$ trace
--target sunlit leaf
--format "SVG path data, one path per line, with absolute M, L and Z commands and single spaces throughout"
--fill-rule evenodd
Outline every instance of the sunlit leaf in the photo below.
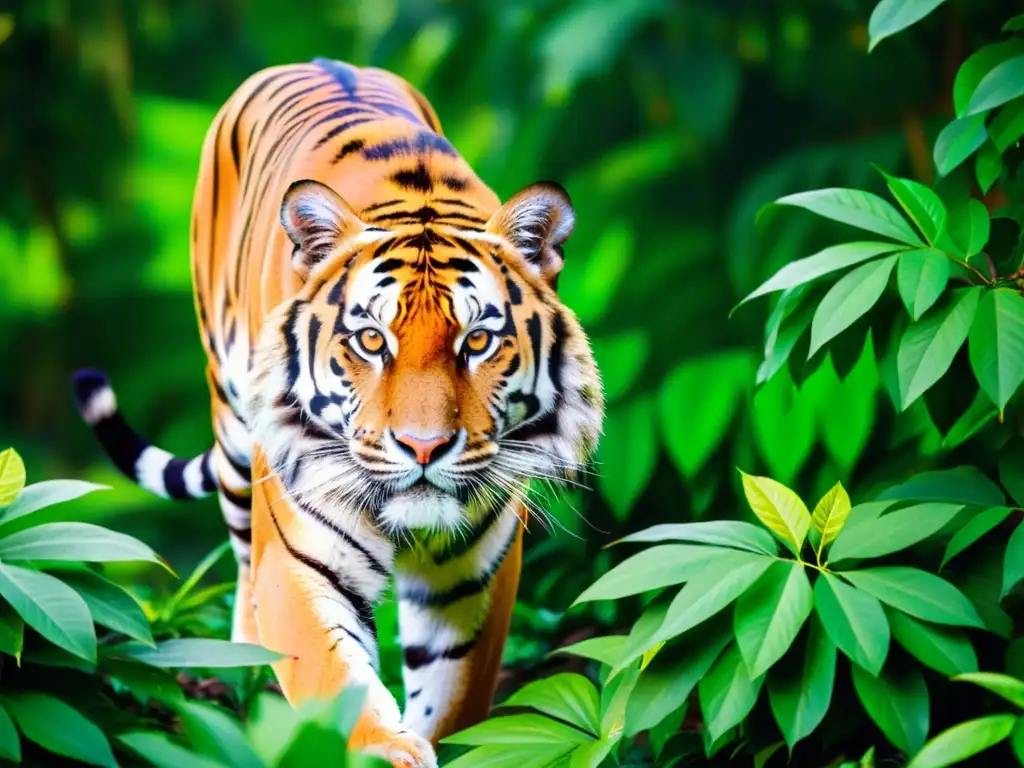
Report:
M 877 302 L 884 291 L 897 260 L 895 255 L 860 266 L 837 281 L 825 296 L 815 312 L 811 328 L 811 340 L 808 357 L 812 357 L 819 349 L 869 311 Z
M 926 744 L 913 758 L 906 768 L 943 768 L 947 766 L 956 765 L 1006 739 L 1012 732 L 1018 719 L 1015 715 L 992 715 L 958 724 L 940 733 Z
M 838 536 L 829 553 L 830 560 L 835 562 L 857 558 L 879 557 L 905 549 L 933 535 L 947 525 L 964 509 L 960 504 L 924 503 L 894 511 L 872 520 L 867 520 L 846 527 Z
M 973 672 L 956 676 L 953 680 L 968 682 L 984 688 L 1001 697 L 1020 708 L 1024 708 L 1024 682 L 1004 674 L 989 672 Z
M 897 273 L 897 281 L 902 300 L 913 320 L 918 320 L 938 299 L 945 289 L 950 273 L 950 260 L 940 251 L 933 249 L 917 249 L 901 253 Z
M 890 190 L 908 216 L 929 243 L 934 245 L 945 230 L 947 212 L 940 198 L 930 187 L 911 180 L 892 176 L 882 172 Z
M 938 576 L 916 568 L 901 566 L 882 567 L 845 571 L 841 574 L 858 589 L 897 609 L 922 620 L 951 625 L 984 628 L 984 624 L 970 600 L 954 586 Z
M 716 739 L 743 720 L 754 706 L 764 679 L 763 675 L 751 679 L 737 646 L 731 646 L 717 660 L 699 684 L 699 694 L 705 725 L 712 740 Z
M 780 561 L 773 564 L 752 587 L 738 598 L 734 612 L 734 627 L 738 646 L 751 677 L 760 677 L 789 650 L 813 608 L 813 593 L 803 565 L 792 561 Z
M 33 513 L 41 509 L 78 498 L 89 493 L 99 490 L 109 490 L 109 486 L 75 480 L 50 480 L 26 486 L 15 502 L 0 514 L 0 523 L 7 523 Z
M 966 114 L 968 104 L 982 79 L 995 67 L 1003 62 L 1020 55 L 1024 55 L 1024 40 L 1013 38 L 1011 39 L 982 46 L 968 57 L 958 70 L 954 81 L 953 96 L 956 115 L 963 118 Z
M 882 40 L 899 32 L 924 18 L 945 1 L 943 0 L 881 0 L 875 7 L 870 17 L 868 26 L 869 40 L 868 51 L 872 50 Z
M 14 448 L 8 448 L 0 452 L 0 507 L 4 507 L 12 503 L 25 486 L 25 468 L 22 458 Z
M 1024 94 L 1024 56 L 1018 56 L 1004 61 L 993 67 L 978 85 L 971 97 L 965 111 L 968 116 L 998 107 Z
M 934 161 L 940 176 L 945 176 L 963 163 L 966 159 L 983 145 L 987 137 L 984 113 L 955 119 L 946 125 L 936 139 L 933 151 Z
M 980 252 L 989 240 L 990 232 L 990 220 L 988 212 L 984 204 L 972 197 L 950 208 L 947 223 L 947 233 L 948 245 L 963 258 L 968 260 Z
M 43 560 L 99 562 L 124 561 L 146 561 L 164 565 L 164 561 L 145 544 L 134 538 L 93 524 L 73 522 L 58 522 L 44 524 L 14 533 L 0 540 L 0 560 L 7 561 Z
M 136 660 L 157 667 L 189 667 L 222 668 L 256 666 L 267 665 L 284 657 L 280 654 L 257 645 L 246 643 L 237 643 L 209 638 L 180 638 L 161 641 L 155 649 L 139 643 L 126 643 L 104 649 L 104 653 L 112 657 Z
M 811 522 L 810 514 L 801 498 L 790 489 L 770 478 L 748 475 L 741 471 L 743 487 L 746 498 L 752 509 L 761 522 L 787 545 L 795 555 L 799 556 Z
M 597 736 L 600 728 L 599 695 L 593 684 L 585 677 L 572 673 L 562 673 L 526 684 L 498 706 L 503 707 L 530 707 L 550 716 L 561 720 Z
M 53 643 L 90 662 L 96 662 L 96 639 L 93 621 L 86 603 L 75 591 L 53 576 L 17 566 L 0 563 L 0 595 L 17 611 L 27 624 Z
M 623 647 L 626 641 L 626 635 L 612 635 L 614 636 L 590 638 L 552 650 L 551 654 L 561 654 L 565 653 L 595 660 L 603 664 L 614 666 L 622 656 Z
M 913 231 L 906 221 L 892 205 L 882 198 L 869 192 L 855 189 L 827 188 L 789 195 L 777 200 L 776 204 L 798 206 L 830 219 L 888 237 L 911 246 L 923 245 L 922 241 Z
M 819 551 L 822 551 L 839 535 L 851 510 L 851 505 L 848 493 L 841 482 L 837 482 L 817 503 L 812 514 L 812 523 L 820 535 Z
M 545 717 L 533 714 L 521 714 L 498 717 L 490 719 L 443 739 L 442 743 L 476 746 L 499 744 L 503 745 L 522 744 L 586 744 L 593 741 L 593 737 L 575 728 Z
M 775 555 L 777 551 L 775 539 L 762 528 L 747 522 L 730 520 L 715 520 L 689 523 L 673 524 L 669 523 L 659 524 L 624 537 L 615 543 L 628 543 L 674 541 L 693 542 L 741 549 L 757 553 Z
M 1003 288 L 987 291 L 980 301 L 970 333 L 969 351 L 970 361 L 980 386 L 998 408 L 1002 410 L 1024 380 L 1024 300 L 1016 290 Z
M 814 598 L 815 610 L 826 632 L 833 643 L 858 665 L 875 675 L 880 671 L 888 653 L 890 638 L 889 625 L 879 600 L 840 581 L 837 577 L 823 572 L 814 584 Z

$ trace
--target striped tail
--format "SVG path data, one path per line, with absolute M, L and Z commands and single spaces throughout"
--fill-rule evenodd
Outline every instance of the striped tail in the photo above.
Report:
M 102 446 L 115 465 L 128 477 L 150 492 L 168 498 L 183 500 L 203 497 L 217 491 L 217 483 L 212 464 L 213 450 L 208 450 L 192 459 L 180 459 L 161 449 L 150 444 L 131 428 L 118 410 L 115 395 L 105 374 L 94 370 L 79 370 L 72 375 L 73 388 L 78 409 L 83 419 L 93 430 Z

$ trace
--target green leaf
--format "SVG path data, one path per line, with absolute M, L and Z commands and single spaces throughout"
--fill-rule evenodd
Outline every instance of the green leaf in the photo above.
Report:
M 566 653 L 579 656 L 597 661 L 602 664 L 613 666 L 617 664 L 622 655 L 622 651 L 627 637 L 623 635 L 612 635 L 614 636 L 589 638 L 554 650 L 550 654 L 557 654 Z
M 788 263 L 764 283 L 743 299 L 738 306 L 765 294 L 789 289 L 805 284 L 830 273 L 847 268 L 876 257 L 904 249 L 894 243 L 874 242 L 851 242 L 829 247 L 813 255 Z M 897 213 L 892 209 L 894 215 L 898 217 Z
M 851 511 L 851 505 L 848 493 L 841 482 L 837 482 L 818 502 L 812 514 L 812 524 L 820 535 L 819 552 L 824 550 L 840 533 Z
M 23 460 L 14 448 L 8 448 L 0 452 L 0 508 L 10 505 L 24 488 L 26 476 Z
M 755 584 L 738 598 L 734 613 L 734 629 L 737 643 L 751 678 L 760 677 L 787 652 L 813 609 L 813 593 L 803 565 L 792 561 L 777 561 L 770 566 Z
M 92 618 L 85 602 L 75 591 L 53 576 L 0 562 L 0 594 L 19 614 L 25 622 L 48 640 L 89 662 L 96 662 L 96 638 Z
M 662 588 L 689 580 L 701 572 L 709 564 L 719 558 L 736 552 L 736 550 L 688 544 L 672 544 L 652 547 L 630 557 L 603 575 L 574 601 L 573 605 L 589 601 L 614 599 Z
M 655 641 L 666 641 L 703 622 L 729 605 L 755 582 L 773 562 L 772 558 L 743 552 L 734 552 L 728 558 L 722 557 L 688 582 L 680 591 L 670 605 L 663 624 L 655 636 Z
M 15 657 L 19 666 L 24 643 L 24 621 L 8 602 L 0 600 L 0 652 Z
M 611 402 L 618 399 L 630 391 L 643 370 L 650 350 L 650 340 L 646 331 L 639 329 L 630 329 L 607 337 L 594 338 L 591 342 L 593 353 L 601 373 L 601 380 L 606 402 Z
M 975 114 L 996 108 L 1024 94 L 1024 56 L 1017 56 L 999 63 L 984 76 L 973 93 L 966 108 L 966 115 Z
M 1000 179 L 1003 170 L 1001 154 L 996 146 L 990 142 L 986 142 L 977 154 L 975 164 L 975 173 L 978 184 L 983 194 L 987 194 L 996 181 Z
M 950 208 L 947 224 L 947 245 L 952 245 L 952 250 L 968 261 L 981 251 L 988 241 L 990 234 L 990 219 L 986 207 L 978 200 L 970 198 Z
M 945 502 L 979 506 L 999 506 L 1005 504 L 1005 499 L 998 486 L 972 465 L 965 465 L 946 470 L 939 470 L 919 473 L 902 483 L 891 487 L 876 496 L 879 500 L 900 501 L 926 501 Z
M 893 176 L 882 172 L 888 187 L 903 209 L 924 236 L 928 243 L 934 245 L 944 232 L 947 215 L 946 209 L 938 195 L 930 188 L 918 182 Z
M 135 598 L 114 584 L 91 572 L 83 571 L 61 575 L 63 581 L 74 589 L 82 597 L 89 609 L 95 622 L 134 639 L 155 647 L 148 620 Z
M 901 406 L 904 411 L 936 382 L 944 374 L 951 364 L 955 355 L 966 339 L 981 297 L 981 289 L 971 288 L 959 292 L 948 307 L 931 313 L 910 325 L 905 332 L 900 343 L 897 359 Z
M 19 736 L 10 716 L 5 708 L 0 704 L 0 759 L 7 760 L 17 763 L 21 763 L 21 748 Z
M 953 92 L 955 110 L 957 117 L 964 117 L 968 104 L 982 79 L 997 65 L 1009 59 L 1024 53 L 1024 42 L 1016 38 L 983 46 L 973 53 L 960 67 L 955 77 Z
M 466 745 L 470 746 L 526 744 L 536 745 L 547 744 L 586 744 L 592 742 L 593 738 L 580 730 L 542 716 L 533 714 L 521 714 L 498 717 L 485 721 L 467 729 L 442 739 L 441 743 Z
M 925 743 L 929 726 L 929 698 L 924 679 L 916 666 L 908 665 L 892 668 L 888 665 L 876 678 L 854 664 L 851 668 L 856 692 L 867 713 L 894 746 L 907 753 L 914 753 Z
M 880 517 L 845 527 L 829 551 L 830 561 L 839 561 L 857 558 L 879 557 L 905 549 L 931 536 L 943 528 L 963 510 L 963 506 L 958 504 L 924 503 L 891 512 Z
M 789 195 L 774 201 L 778 204 L 799 206 L 827 218 L 894 239 L 911 246 L 919 246 L 924 244 L 896 209 L 884 199 L 872 193 L 855 189 L 827 188 Z
M 752 680 L 736 646 L 730 646 L 717 660 L 699 684 L 699 695 L 705 727 L 712 741 L 716 740 L 746 717 L 756 702 L 764 677 L 759 676 Z
M 798 557 L 811 523 L 810 515 L 804 503 L 797 494 L 785 486 L 770 478 L 748 475 L 741 471 L 744 493 L 751 508 L 760 521 L 770 530 Z
M 1018 707 L 1024 708 L 1024 681 L 1003 674 L 988 672 L 973 672 L 971 673 L 957 675 L 953 680 L 968 682 L 980 686 L 1001 697 Z
M 814 315 L 811 328 L 811 340 L 808 357 L 812 357 L 821 347 L 866 314 L 877 302 L 884 291 L 898 256 L 890 256 L 860 266 L 837 281 L 823 298 Z
M 966 159 L 983 145 L 987 137 L 985 115 L 979 114 L 955 119 L 944 127 L 936 139 L 933 151 L 934 162 L 940 176 L 945 176 L 963 163 Z
M 226 712 L 210 705 L 193 702 L 183 702 L 176 708 L 184 731 L 191 745 L 201 754 L 235 768 L 263 768 L 264 764 L 248 743 L 237 719 Z
M 872 51 L 876 45 L 884 39 L 893 35 L 919 21 L 944 2 L 944 0 L 882 0 L 875 7 L 870 17 L 868 26 L 869 38 L 868 50 Z
M 980 302 L 970 334 L 969 353 L 971 364 L 980 386 L 998 408 L 1002 410 L 1024 379 L 1024 300 L 1015 289 L 998 288 L 986 292 Z
M 782 663 L 772 668 L 767 677 L 769 700 L 772 712 L 790 750 L 801 740 L 811 734 L 824 718 L 832 698 L 836 667 L 836 648 L 822 628 L 819 619 L 811 619 L 806 647 L 800 658 L 791 660 L 787 657 Z
M 140 731 L 122 734 L 117 737 L 119 742 L 157 768 L 225 768 L 223 764 L 197 754 L 176 743 L 165 732 L 147 732 Z
M 572 744 L 551 744 L 539 745 L 517 744 L 503 744 L 480 747 L 469 752 L 450 762 L 445 763 L 445 768 L 549 768 L 575 768 L 563 760 L 568 754 L 579 748 Z
M 846 571 L 841 574 L 857 588 L 889 605 L 917 618 L 934 623 L 983 628 L 984 624 L 970 600 L 952 584 L 937 576 L 916 568 L 897 566 L 889 566 Z
M 1019 524 L 1009 538 L 1004 555 L 1004 562 L 1001 597 L 1005 597 L 1024 577 L 1024 524 Z
M 926 744 L 908 764 L 906 768 L 942 768 L 957 764 L 1003 741 L 1010 736 L 1018 719 L 1015 715 L 991 715 L 958 724 L 942 732 Z
M 661 629 L 668 611 L 668 605 L 659 600 L 648 605 L 634 623 L 623 644 L 619 657 L 614 664 L 609 677 L 613 678 L 624 670 L 635 668 L 634 662 L 639 658 L 651 652 L 657 652 L 661 645 L 656 638 L 657 632 Z
M 109 743 L 100 729 L 76 710 L 58 699 L 43 693 L 8 693 L 3 695 L 2 702 L 17 724 L 20 731 L 27 738 L 50 752 L 104 768 L 118 768 Z
M 0 523 L 7 523 L 33 513 L 41 509 L 78 498 L 89 493 L 99 490 L 109 490 L 109 486 L 74 480 L 53 480 L 33 484 L 26 487 L 14 502 L 0 514 Z
M 1003 108 L 992 121 L 988 130 L 992 142 L 1001 154 L 1019 141 L 1024 134 L 1024 99 L 1017 99 Z
M 697 542 L 722 547 L 731 547 L 758 553 L 772 555 L 778 554 L 774 538 L 760 527 L 746 522 L 729 520 L 716 520 L 678 524 L 659 524 L 627 536 L 614 543 L 629 543 L 671 541 Z
M 941 252 L 934 249 L 916 249 L 900 254 L 897 278 L 900 295 L 912 319 L 916 321 L 934 304 L 944 291 L 950 274 L 950 260 Z
M 1009 442 L 1000 452 L 998 462 L 998 479 L 1007 490 L 1018 507 L 1024 506 L 1024 440 L 1019 439 Z
M 976 512 L 961 529 L 955 533 L 947 545 L 940 568 L 945 566 L 952 558 L 976 542 L 987 533 L 996 527 L 1010 515 L 1012 510 L 1007 507 L 993 507 Z
M 1018 761 L 1024 765 L 1024 718 L 1019 718 L 1011 735 L 1011 743 L 1013 751 Z
M 961 631 L 925 623 L 913 618 L 898 610 L 891 610 L 887 612 L 894 638 L 912 655 L 922 663 L 946 676 L 977 671 L 978 663 L 973 647 Z
M 136 660 L 157 667 L 186 667 L 223 668 L 261 666 L 282 659 L 283 655 L 253 644 L 233 642 L 208 638 L 180 638 L 161 641 L 155 649 L 138 643 L 125 643 L 104 649 L 104 653 L 112 657 Z
M 146 704 L 153 699 L 172 706 L 184 701 L 184 695 L 175 675 L 167 671 L 138 662 L 103 657 L 101 661 L 101 671 L 122 686 L 128 689 L 140 703 Z
M 749 354 L 730 352 L 682 363 L 669 374 L 661 388 L 658 401 L 663 442 L 669 455 L 684 478 L 690 483 L 719 446 L 727 432 L 746 389 L 752 370 Z M 694 402 L 702 403 L 699 409 L 691 408 Z
M 550 716 L 559 719 L 597 736 L 600 730 L 599 695 L 593 684 L 586 678 L 581 675 L 572 673 L 562 673 L 527 684 L 498 706 L 503 707 L 530 707 Z
M 986 395 L 979 390 L 975 395 L 967 409 L 960 416 L 946 434 L 942 441 L 941 446 L 943 450 L 950 451 L 965 443 L 979 433 L 998 416 L 999 412 Z
M 598 457 L 603 470 L 598 476 L 598 485 L 617 519 L 626 520 L 632 508 L 648 484 L 655 467 L 658 451 L 653 397 L 644 396 L 639 398 L 612 406 L 607 413 L 604 428 L 604 436 L 598 449 Z
M 889 625 L 880 603 L 877 599 L 842 582 L 837 577 L 824 573 L 819 576 L 814 586 L 815 609 L 829 638 L 845 655 L 872 674 L 877 675 L 881 669 L 888 652 L 890 637 Z
M 163 564 L 162 560 L 146 545 L 134 538 L 96 525 L 74 522 L 59 522 L 40 525 L 14 533 L 0 540 L 0 560 L 7 561 L 42 560 L 100 562 L 129 561 L 145 561 Z

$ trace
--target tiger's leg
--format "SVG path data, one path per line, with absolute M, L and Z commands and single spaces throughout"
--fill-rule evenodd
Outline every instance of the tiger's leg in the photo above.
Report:
M 509 509 L 468 551 L 450 559 L 422 556 L 415 560 L 399 560 L 397 570 L 400 633 L 403 647 L 406 702 L 404 721 L 409 727 L 435 743 L 445 736 L 476 723 L 488 716 L 496 688 L 504 646 L 509 629 L 522 562 L 522 532 L 518 516 Z
M 389 541 L 372 534 L 368 528 L 342 530 L 292 507 L 275 476 L 256 483 L 253 490 L 253 586 L 259 642 L 287 657 L 272 665 L 286 699 L 295 706 L 308 698 L 331 698 L 350 684 L 366 688 L 365 704 L 350 739 L 350 746 L 390 761 L 397 768 L 436 768 L 437 761 L 430 743 L 404 726 L 397 703 L 377 675 L 378 652 L 371 606 L 387 586 L 393 549 Z M 267 478 L 264 458 L 258 455 L 254 477 Z

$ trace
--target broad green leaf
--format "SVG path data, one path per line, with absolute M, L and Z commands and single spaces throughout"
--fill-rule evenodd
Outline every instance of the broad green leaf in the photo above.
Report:
M 670 714 L 685 704 L 689 696 L 732 638 L 729 631 L 708 632 L 699 627 L 683 641 L 684 653 L 672 655 L 669 651 L 662 651 L 641 674 L 630 696 L 626 712 L 626 737 L 631 738 L 640 732 L 655 727 Z
M 743 489 L 748 502 L 758 519 L 782 541 L 798 558 L 811 523 L 810 515 L 804 503 L 796 493 L 771 478 L 748 475 L 741 471 Z
M 625 728 L 625 720 L 628 701 L 639 679 L 641 670 L 639 665 L 633 664 L 622 674 L 617 674 L 605 682 L 600 691 L 601 703 L 600 707 L 601 717 L 600 732 L 604 738 L 621 733 Z
M 783 370 L 755 393 L 752 423 L 756 448 L 768 469 L 766 475 L 783 484 L 795 482 L 801 469 L 810 456 L 816 440 L 815 417 L 816 404 L 808 397 L 798 397 L 789 371 Z
M 955 112 L 958 117 L 964 117 L 971 98 L 983 78 L 997 65 L 1013 57 L 1024 54 L 1024 40 L 1012 38 L 1005 41 L 982 46 L 964 61 L 958 70 L 954 81 L 953 94 Z
M 834 576 L 823 572 L 818 578 L 814 586 L 815 610 L 830 640 L 852 660 L 872 674 L 877 675 L 881 669 L 888 652 L 890 637 L 889 625 L 880 603 L 877 599 L 844 583 Z
M 866 314 L 877 302 L 884 291 L 898 256 L 889 256 L 860 266 L 838 280 L 824 297 L 815 312 L 811 327 L 811 340 L 808 357 L 812 357 L 821 347 Z
M 736 646 L 730 646 L 716 661 L 699 683 L 699 695 L 705 727 L 711 739 L 715 740 L 742 721 L 749 714 L 756 701 L 764 679 L 761 675 L 752 680 Z
M 658 452 L 654 402 L 653 397 L 643 396 L 632 400 L 615 404 L 607 413 L 604 428 L 604 436 L 598 449 L 598 459 L 602 467 L 597 479 L 599 487 L 617 519 L 623 520 L 627 519 L 634 505 L 646 487 L 654 471 Z
M 116 740 L 157 768 L 225 768 L 224 764 L 197 754 L 171 740 L 168 734 L 163 732 L 152 732 L 138 731 L 119 735 Z
M 154 699 L 164 704 L 175 705 L 184 701 L 184 693 L 174 673 L 138 662 L 103 657 L 100 662 L 100 671 L 114 680 L 116 684 L 128 689 L 140 703 L 145 704 Z
M 973 647 L 964 634 L 958 630 L 922 622 L 898 610 L 888 610 L 887 614 L 889 618 L 893 637 L 910 653 L 922 663 L 947 676 L 977 671 L 978 663 Z
M 906 768 L 942 768 L 957 764 L 1003 741 L 1011 735 L 1018 719 L 1015 715 L 992 715 L 964 722 L 945 730 L 928 742 L 912 759 Z
M 978 506 L 999 506 L 1005 504 L 1005 499 L 998 486 L 982 473 L 975 466 L 965 465 L 946 470 L 938 470 L 918 473 L 904 482 L 887 489 L 876 496 L 879 500 L 898 501 L 930 501 L 955 503 Z
M 829 247 L 813 255 L 789 263 L 777 272 L 767 281 L 744 298 L 738 306 L 760 296 L 774 292 L 794 288 L 831 273 L 892 252 L 903 250 L 901 246 L 893 243 L 875 242 L 851 242 Z M 897 212 L 889 206 L 893 214 L 898 217 Z
M 789 195 L 774 201 L 778 204 L 799 206 L 827 218 L 894 239 L 911 246 L 919 246 L 924 244 L 896 209 L 884 199 L 872 193 L 855 189 L 827 188 Z
M 662 588 L 689 580 L 698 574 L 717 559 L 736 552 L 736 550 L 689 544 L 673 544 L 651 547 L 627 559 L 602 576 L 579 596 L 573 604 L 597 600 L 610 600 Z
M 984 113 L 955 119 L 943 128 L 936 139 L 933 151 L 934 162 L 940 176 L 945 176 L 955 169 L 984 144 L 987 137 Z
M 996 108 L 1024 94 L 1024 56 L 1016 56 L 998 64 L 984 76 L 972 95 L 966 109 L 966 115 L 975 114 Z
M 1024 29 L 1024 14 L 1018 14 L 1006 22 L 1002 27 L 1002 31 L 1007 32 L 1018 31 Z
M 21 749 L 20 740 L 14 724 L 6 709 L 0 704 L 0 759 L 9 760 L 15 763 L 21 763 Z
M 758 553 L 773 555 L 778 554 L 775 539 L 763 529 L 755 525 L 740 521 L 722 520 L 678 524 L 659 524 L 622 538 L 617 543 L 627 543 L 673 541 L 695 542 L 723 547 L 732 547 Z
M 848 493 L 841 482 L 837 482 L 817 503 L 812 514 L 812 523 L 820 535 L 818 551 L 823 551 L 840 533 L 851 511 L 851 505 Z
M 916 568 L 900 566 L 888 566 L 875 568 L 844 571 L 842 575 L 858 589 L 897 609 L 922 620 L 951 625 L 984 628 L 984 624 L 970 600 L 954 586 L 938 576 Z
M 599 695 L 593 684 L 585 677 L 572 673 L 562 673 L 527 684 L 498 706 L 503 707 L 530 707 L 550 716 L 559 719 L 597 736 L 600 728 Z
M 6 523 L 33 513 L 44 508 L 75 499 L 98 490 L 109 490 L 109 486 L 74 480 L 53 480 L 28 485 L 14 502 L 0 514 L 0 523 Z
M 112 657 L 136 660 L 157 667 L 187 667 L 220 668 L 259 666 L 271 663 L 285 657 L 255 644 L 233 642 L 209 638 L 180 638 L 159 642 L 155 649 L 139 643 L 126 643 L 106 648 L 103 653 Z
M 1000 452 L 998 463 L 998 474 L 999 480 L 1009 493 L 1011 497 L 1018 507 L 1024 506 L 1024 440 L 1016 439 L 1004 446 Z
M 226 539 L 209 552 L 195 567 L 189 575 L 182 582 L 168 601 L 166 610 L 169 615 L 174 615 L 174 608 L 184 601 L 203 578 L 213 567 L 231 548 L 230 541 Z
M 1018 761 L 1024 765 L 1024 718 L 1018 718 L 1018 719 L 1010 738 L 1013 751 Z
M 818 618 L 812 618 L 808 626 L 807 642 L 801 657 L 797 659 L 786 658 L 769 672 L 767 679 L 770 707 L 790 750 L 801 740 L 811 734 L 824 718 L 832 698 L 836 667 L 836 648 L 822 628 Z
M 45 560 L 99 562 L 128 561 L 145 561 L 163 564 L 162 559 L 146 545 L 134 538 L 96 525 L 74 522 L 60 522 L 40 525 L 21 531 L 0 539 L 0 561 Z
M 990 672 L 972 672 L 972 673 L 957 675 L 953 680 L 968 682 L 980 686 L 1001 697 L 1020 708 L 1024 708 L 1024 681 L 1002 674 Z
M 649 729 L 648 737 L 655 760 L 660 758 L 667 743 L 680 732 L 688 709 L 688 702 L 684 702 L 684 704 L 656 725 Z
M 1019 524 L 1009 538 L 1005 552 L 1001 596 L 1005 598 L 1024 577 L 1024 524 Z
M 104 768 L 116 768 L 117 764 L 105 735 L 99 728 L 75 709 L 50 695 L 39 693 L 5 693 L 2 698 L 2 702 L 17 724 L 20 731 L 27 738 L 50 752 Z
M 8 448 L 0 452 L 0 507 L 6 507 L 12 503 L 25 486 L 26 475 L 25 468 L 22 458 L 14 448 Z
M 903 209 L 925 238 L 928 243 L 934 245 L 945 230 L 947 212 L 940 198 L 932 189 L 918 182 L 893 176 L 882 172 L 888 187 Z
M 1000 153 L 1004 152 L 1019 141 L 1024 134 L 1024 99 L 1017 99 L 1001 109 L 991 123 L 988 130 L 992 142 Z
M 617 664 L 622 655 L 622 651 L 627 637 L 623 635 L 613 635 L 613 636 L 589 638 L 554 650 L 550 654 L 559 654 L 566 653 L 592 659 L 609 666 Z
M 593 741 L 593 737 L 575 728 L 545 717 L 533 714 L 520 714 L 498 717 L 485 721 L 467 729 L 442 739 L 442 743 L 472 746 L 526 744 L 536 745 L 547 744 L 586 744 Z
M 993 507 L 976 512 L 961 529 L 955 533 L 947 545 L 940 568 L 945 566 L 947 562 L 971 545 L 1002 522 L 1010 515 L 1012 510 L 1007 507 Z
M 792 561 L 778 561 L 771 565 L 754 585 L 737 599 L 734 614 L 734 629 L 737 643 L 751 678 L 760 677 L 789 650 L 813 608 L 813 593 L 803 565 Z
M 950 273 L 950 260 L 940 251 L 933 249 L 917 249 L 901 253 L 897 273 L 897 282 L 902 300 L 913 320 L 918 320 L 937 300 L 945 289 Z
M 246 740 L 244 733 L 237 718 L 220 709 L 210 705 L 196 702 L 183 702 L 176 707 L 184 732 L 193 748 L 201 754 L 235 768 L 263 768 L 263 763 Z
M 540 745 L 520 744 L 500 744 L 480 747 L 464 754 L 452 761 L 445 763 L 445 768 L 549 768 L 575 768 L 565 761 L 566 755 L 581 748 L 574 744 L 544 744 Z
M 943 450 L 950 451 L 968 441 L 981 431 L 999 415 L 999 410 L 994 406 L 986 395 L 979 389 L 968 408 L 960 416 L 946 434 L 942 441 L 941 446 Z
M 24 621 L 11 605 L 5 601 L 0 600 L 0 652 L 15 657 L 16 661 L 20 664 L 24 641 Z
M 975 163 L 975 175 L 982 193 L 987 194 L 995 183 L 1002 175 L 1003 167 L 1001 154 L 996 146 L 990 142 L 986 142 L 977 153 Z
M 951 207 L 947 221 L 946 245 L 963 258 L 969 260 L 981 251 L 988 241 L 990 234 L 990 220 L 986 206 L 977 199 L 971 198 Z
M 96 623 L 152 646 L 154 645 L 149 623 L 141 607 L 132 596 L 114 584 L 91 572 L 82 571 L 62 575 L 63 581 L 74 589 L 82 597 L 89 609 Z
M 96 637 L 92 618 L 85 602 L 75 591 L 53 576 L 17 566 L 0 563 L 0 594 L 20 615 L 25 622 L 48 640 L 62 648 L 90 662 L 96 662 Z
M 616 401 L 631 390 L 642 372 L 650 351 L 650 340 L 646 330 L 633 328 L 608 336 L 591 339 L 592 350 L 602 377 L 601 380 L 606 402 Z
M 898 377 L 900 387 L 901 407 L 904 411 L 936 382 L 947 371 L 955 355 L 966 339 L 983 292 L 977 288 L 968 288 L 955 295 L 950 305 L 938 311 L 930 313 L 908 327 L 901 340 L 897 357 Z
M 870 17 L 868 26 L 869 38 L 868 50 L 872 51 L 878 43 L 917 22 L 929 14 L 945 0 L 881 0 L 875 7 Z
M 728 559 L 723 557 L 688 582 L 680 591 L 670 605 L 663 624 L 655 637 L 655 641 L 666 641 L 701 623 L 725 608 L 750 587 L 773 562 L 771 557 L 736 551 Z
M 904 752 L 912 754 L 922 747 L 927 737 L 929 726 L 929 699 L 926 684 L 916 665 L 888 666 L 877 676 L 872 675 L 854 664 L 851 668 L 854 685 L 858 697 L 868 714 L 892 744 Z
M 725 437 L 740 402 L 746 391 L 752 371 L 752 364 L 748 353 L 730 352 L 681 363 L 666 378 L 660 390 L 658 401 L 661 431 L 667 452 L 684 478 L 691 483 Z M 700 408 L 693 408 L 692 403 L 702 403 Z
M 879 557 L 908 548 L 933 535 L 949 523 L 964 509 L 960 504 L 924 503 L 894 511 L 877 518 L 854 525 L 849 525 L 840 533 L 829 552 L 829 559 L 836 562 L 849 559 Z
M 980 302 L 970 333 L 969 353 L 971 364 L 981 388 L 999 409 L 1003 409 L 1024 379 L 1024 300 L 1016 290 L 1003 288 L 987 291 Z

